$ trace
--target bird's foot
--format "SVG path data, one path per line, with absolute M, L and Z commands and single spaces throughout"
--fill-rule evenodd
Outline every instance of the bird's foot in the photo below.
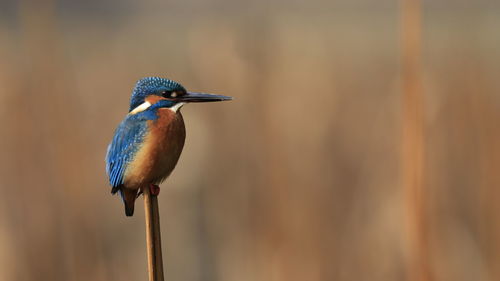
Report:
M 150 187 L 150 194 L 156 196 L 158 196 L 160 192 L 160 187 L 158 185 L 150 184 L 149 189 Z

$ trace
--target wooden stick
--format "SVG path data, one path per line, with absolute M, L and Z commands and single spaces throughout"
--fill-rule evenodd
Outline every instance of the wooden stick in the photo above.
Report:
M 425 173 L 425 105 L 421 73 L 421 48 L 422 44 L 421 33 L 421 0 L 401 0 L 401 31 L 402 63 L 403 107 L 403 175 L 406 197 L 408 242 L 409 242 L 408 281 L 431 281 L 433 276 L 431 270 L 429 240 L 429 220 L 427 214 L 428 203 L 426 198 Z
M 149 281 L 163 281 L 164 279 L 162 256 L 160 224 L 157 196 L 150 193 L 149 187 L 143 189 L 145 213 L 146 228 L 147 248 Z

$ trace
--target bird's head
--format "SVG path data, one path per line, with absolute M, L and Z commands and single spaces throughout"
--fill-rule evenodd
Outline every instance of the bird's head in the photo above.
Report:
M 151 107 L 158 108 L 169 108 L 176 111 L 183 105 L 190 102 L 210 102 L 230 100 L 233 98 L 226 96 L 201 93 L 189 92 L 180 84 L 172 80 L 156 77 L 148 77 L 139 80 L 136 84 L 131 97 L 129 113 L 133 113 L 134 111 L 139 112 L 147 109 Z

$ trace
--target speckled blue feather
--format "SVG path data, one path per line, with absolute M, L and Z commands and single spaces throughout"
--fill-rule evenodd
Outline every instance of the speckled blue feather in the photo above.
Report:
M 144 98 L 149 95 L 161 92 L 162 91 L 186 91 L 184 87 L 178 83 L 171 80 L 158 77 L 147 77 L 139 80 L 136 84 L 131 97 L 130 104 L 129 112 L 144 102 Z

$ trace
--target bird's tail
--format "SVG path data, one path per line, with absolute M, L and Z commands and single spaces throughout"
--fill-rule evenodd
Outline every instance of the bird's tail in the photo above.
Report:
M 138 190 L 133 190 L 122 187 L 119 191 L 124 203 L 126 216 L 133 216 L 134 210 L 135 201 L 137 197 L 137 194 Z

